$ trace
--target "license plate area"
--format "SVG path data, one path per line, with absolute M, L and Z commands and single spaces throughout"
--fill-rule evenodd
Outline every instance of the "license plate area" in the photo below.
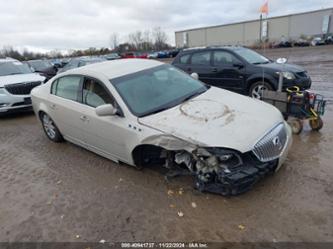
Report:
M 25 98 L 24 99 L 24 104 L 27 105 L 32 104 L 31 98 L 29 97 Z

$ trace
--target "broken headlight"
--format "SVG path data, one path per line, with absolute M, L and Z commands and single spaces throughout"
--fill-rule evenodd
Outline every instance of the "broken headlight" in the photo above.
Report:
M 241 157 L 239 153 L 235 151 L 228 149 L 211 147 L 209 148 L 201 148 L 197 149 L 196 154 L 200 159 L 206 161 L 206 163 L 214 167 L 219 166 L 230 168 L 236 167 L 243 164 L 242 158 Z

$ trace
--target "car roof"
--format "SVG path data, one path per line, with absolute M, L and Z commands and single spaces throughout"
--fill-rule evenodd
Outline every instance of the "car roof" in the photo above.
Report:
M 4 58 L 0 58 L 0 63 L 9 62 L 18 62 L 18 60 L 8 57 Z
M 109 79 L 120 77 L 129 74 L 137 72 L 158 66 L 165 64 L 156 60 L 140 59 L 119 59 L 121 60 L 106 61 L 99 63 L 91 64 L 86 66 L 73 69 L 67 71 L 67 72 L 79 74 L 83 73 L 92 72 L 105 75 Z
M 196 47 L 184 49 L 180 52 L 182 52 L 186 53 L 198 51 L 211 50 L 217 49 L 232 50 L 232 51 L 240 49 L 246 49 L 245 47 L 239 46 L 208 46 L 206 47 Z

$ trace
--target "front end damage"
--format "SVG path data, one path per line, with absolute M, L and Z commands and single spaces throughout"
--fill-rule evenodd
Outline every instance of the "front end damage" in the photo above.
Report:
M 281 165 L 285 159 L 292 142 L 290 128 L 284 123 L 279 123 L 262 137 L 254 146 L 252 150 L 244 153 L 235 150 L 217 147 L 208 147 L 203 144 L 196 144 L 192 141 L 185 141 L 171 135 L 165 135 L 151 137 L 143 142 L 147 144 L 157 146 L 158 150 L 145 150 L 147 154 L 139 156 L 147 162 L 157 162 L 164 165 L 169 171 L 166 176 L 171 177 L 182 175 L 192 175 L 195 179 L 195 186 L 198 190 L 216 193 L 226 196 L 237 195 L 245 192 L 251 189 L 255 183 L 264 177 L 275 172 Z
M 278 165 L 278 159 L 265 163 L 261 162 L 250 152 L 243 154 L 241 154 L 235 151 L 219 148 L 200 148 L 190 153 L 185 151 L 176 153 L 174 155 L 174 162 L 179 166 L 186 166 L 195 178 L 195 187 L 199 190 L 220 194 L 226 196 L 237 195 L 245 192 L 251 189 L 256 182 L 267 175 L 273 173 Z

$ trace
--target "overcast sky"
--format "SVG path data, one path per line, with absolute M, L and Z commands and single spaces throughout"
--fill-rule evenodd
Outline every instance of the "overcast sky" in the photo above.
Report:
M 110 47 L 110 35 L 114 32 L 118 33 L 122 41 L 127 40 L 128 33 L 138 30 L 144 30 L 159 26 L 168 33 L 169 43 L 174 44 L 174 31 L 197 27 L 230 23 L 258 18 L 258 10 L 265 0 L 141 0 L 0 0 L 0 48 L 6 45 L 43 51 L 53 49 L 70 49 L 94 47 Z M 274 16 L 305 11 L 333 7 L 333 0 L 269 0 L 270 11 L 269 16 Z

